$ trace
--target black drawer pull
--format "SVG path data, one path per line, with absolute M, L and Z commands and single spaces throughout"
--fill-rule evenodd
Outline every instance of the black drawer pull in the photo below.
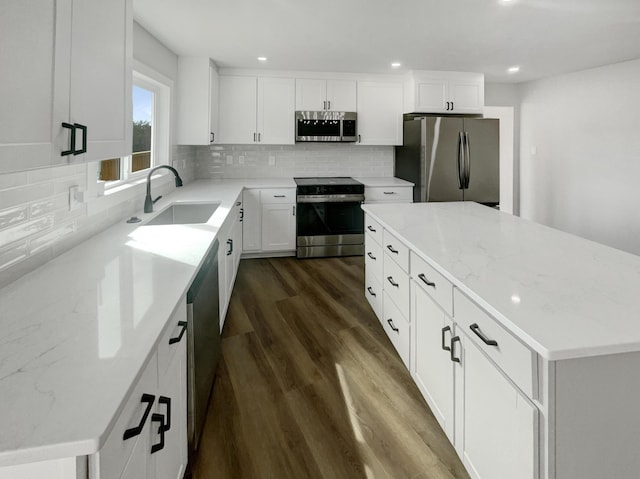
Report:
M 151 454 L 153 454 L 163 449 L 165 444 L 164 436 L 166 428 L 164 421 L 164 416 L 158 413 L 154 413 L 152 416 L 151 421 L 161 423 L 158 429 L 158 433 L 160 436 L 160 443 L 152 445 Z
M 377 230 L 370 225 L 369 226 L 368 224 L 367 229 L 372 232 L 376 232 Z
M 74 125 L 69 123 L 63 122 L 61 127 L 65 128 L 70 129 L 70 148 L 69 150 L 65 150 L 61 152 L 61 156 L 66 156 L 70 155 L 74 153 L 76 138 L 76 130 Z
M 166 405 L 167 410 L 166 415 L 166 422 L 164 427 L 164 431 L 169 431 L 171 427 L 171 398 L 164 396 L 160 396 L 157 403 Z
M 455 355 L 455 346 L 454 346 L 456 342 L 460 342 L 461 340 L 459 336 L 456 336 L 451 339 L 450 348 L 450 357 L 451 361 L 459 363 L 461 362 L 460 358 L 456 358 Z
M 138 426 L 136 427 L 125 430 L 123 437 L 123 441 L 128 439 L 139 435 L 142 431 L 150 413 L 155 399 L 154 395 L 147 394 L 143 394 L 141 398 L 141 403 L 147 403 L 146 409 L 140 422 Z
M 391 275 L 387 279 L 390 283 L 391 285 L 395 287 L 399 287 L 399 284 L 395 282 L 394 281 Z
M 238 221 L 242 222 L 244 217 L 244 210 L 242 207 L 240 210 L 240 220 Z
M 376 259 L 376 257 L 371 254 L 373 253 L 369 252 L 367 254 L 369 258 L 370 258 L 375 261 Z
M 393 245 L 386 245 L 387 249 L 390 249 L 388 250 L 395 254 L 398 254 L 398 250 L 396 250 L 391 246 Z
M 477 323 L 473 323 L 475 324 L 470 325 L 470 329 L 487 345 L 492 346 L 498 346 L 498 342 L 494 340 L 488 338 L 480 331 L 480 327 Z
M 391 318 L 387 320 L 387 321 L 393 331 L 399 334 L 399 329 L 395 327 L 395 326 L 392 319 Z
M 371 287 L 367 287 L 367 291 L 370 292 L 368 293 L 374 297 L 376 297 L 376 295 L 373 291 Z
M 180 342 L 187 328 L 188 323 L 185 321 L 178 321 L 178 326 L 182 328 L 178 336 L 177 337 L 173 337 L 169 339 L 169 344 L 174 344 Z
M 285 195 L 274 195 L 273 194 L 274 198 L 284 198 L 287 196 Z
M 226 242 L 229 246 L 230 247 L 226 254 L 228 256 L 232 254 L 233 252 L 233 239 L 228 239 Z
M 393 191 L 388 192 L 386 191 L 385 191 L 382 193 L 386 195 L 392 195 L 397 193 Z
M 426 285 L 435 288 L 436 286 L 437 285 L 433 282 L 429 281 L 423 273 L 418 274 L 418 278 L 422 280 Z
M 445 326 L 447 327 L 442 328 L 442 349 L 446 351 L 451 351 L 451 348 L 448 346 L 446 346 L 445 338 L 445 334 L 448 330 L 449 332 L 451 331 L 451 327 L 449 326 Z
M 73 145 L 74 149 L 73 154 L 74 155 L 82 154 L 87 152 L 87 126 L 81 124 L 75 123 L 74 122 L 74 127 L 79 129 L 82 131 L 83 135 L 82 142 L 82 146 L 81 150 L 75 150 L 75 144 Z

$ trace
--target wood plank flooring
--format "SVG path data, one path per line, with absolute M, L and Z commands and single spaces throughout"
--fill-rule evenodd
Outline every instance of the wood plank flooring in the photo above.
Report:
M 439 479 L 468 478 L 455 452 L 431 413 L 364 297 L 364 261 L 362 257 L 299 260 L 288 258 L 242 260 L 224 328 L 220 363 L 199 452 L 192 465 L 194 479 L 326 478 L 331 479 Z

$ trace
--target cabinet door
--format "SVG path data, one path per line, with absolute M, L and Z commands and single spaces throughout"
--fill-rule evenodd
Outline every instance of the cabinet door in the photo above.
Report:
M 415 85 L 415 111 L 422 112 L 446 112 L 446 103 L 448 99 L 448 82 L 446 79 L 434 78 L 424 78 L 417 81 Z
M 262 208 L 262 250 L 267 251 L 287 251 L 295 249 L 295 227 L 294 204 L 265 204 Z
M 403 119 L 402 113 L 403 101 L 403 87 L 401 83 L 378 82 L 359 82 L 357 91 L 358 115 L 358 130 L 359 144 L 368 145 L 402 145 L 403 141 L 402 135 Z
M 219 303 L 220 325 L 221 331 L 223 326 L 226 314 L 227 307 L 230 296 L 230 292 L 227 287 L 228 282 L 227 278 L 230 273 L 228 270 L 228 254 L 231 250 L 231 245 L 227 242 L 230 238 L 230 228 L 228 220 L 220 229 L 217 236 L 219 242 L 218 255 L 218 273 Z
M 215 97 L 216 110 L 215 119 L 217 123 L 217 73 L 209 58 L 205 57 L 189 57 L 179 56 L 178 61 L 178 79 L 177 83 L 178 93 L 176 130 L 177 134 L 177 143 L 187 145 L 207 145 L 211 143 L 213 129 L 211 124 L 214 116 L 212 99 L 214 86 L 216 88 Z M 211 75 L 216 74 L 213 80 Z
M 60 125 L 69 119 L 69 72 L 71 32 L 71 0 L 54 0 L 46 2 L 31 1 L 4 1 L 0 6 L 0 60 L 0 138 L 0 173 L 49 166 L 68 162 L 59 154 L 69 148 L 69 132 Z
M 294 132 L 295 100 L 295 83 L 293 79 L 281 78 L 258 78 L 257 127 L 259 143 L 268 144 L 294 144 L 295 137 Z
M 449 82 L 448 93 L 449 101 L 453 102 L 453 111 L 456 113 L 482 113 L 484 104 L 484 79 L 481 74 L 476 77 L 470 76 L 469 79 L 452 80 Z
M 464 371 L 464 423 L 463 462 L 473 477 L 480 479 L 536 479 L 538 475 L 537 458 L 538 446 L 538 412 L 534 405 L 508 381 L 470 339 L 463 335 L 465 356 Z
M 138 439 L 131 455 L 119 479 L 153 479 L 155 475 L 154 470 L 155 465 L 151 459 L 150 452 L 151 447 L 150 442 L 150 434 L 147 433 Z M 107 477 L 100 476 L 100 479 L 108 479 Z M 146 428 L 145 432 L 149 432 L 150 428 Z
M 326 96 L 327 100 L 327 110 L 353 112 L 357 111 L 357 92 L 356 81 L 350 80 L 327 80 L 327 92 Z
M 220 143 L 235 144 L 254 144 L 257 139 L 256 120 L 257 92 L 257 77 L 225 76 L 220 76 L 220 83 L 219 101 L 220 108 L 219 113 Z
M 87 0 L 73 2 L 70 92 L 70 122 L 87 125 L 87 152 L 74 158 L 89 161 L 131 155 L 132 143 L 131 87 L 132 75 L 132 33 L 133 25 L 131 0 Z M 77 148 L 81 148 L 82 134 L 78 130 L 77 137 Z
M 260 196 L 261 194 L 259 189 L 245 189 L 243 193 L 243 220 L 242 225 L 243 233 L 242 237 L 243 251 L 259 251 L 261 248 L 262 237 L 261 233 L 262 225 L 262 212 Z
M 413 310 L 415 356 L 413 376 L 418 387 L 431 409 L 434 415 L 452 443 L 454 439 L 454 363 L 451 359 L 450 351 L 446 350 L 450 345 L 453 332 L 453 322 L 421 287 L 414 285 L 414 306 Z
M 216 67 L 210 61 L 209 70 L 209 110 L 210 114 L 209 125 L 209 143 L 216 143 L 219 139 L 219 76 Z
M 295 84 L 296 99 L 295 104 L 295 110 L 302 111 L 321 111 L 326 109 L 326 80 L 306 79 L 296 79 Z

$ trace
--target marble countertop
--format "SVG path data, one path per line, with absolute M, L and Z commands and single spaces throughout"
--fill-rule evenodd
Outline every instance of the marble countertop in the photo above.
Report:
M 625 352 L 640 351 L 640 257 L 470 202 L 461 203 L 420 203 L 404 205 L 363 205 L 363 209 L 387 228 L 516 336 L 543 357 L 552 360 L 559 360 Z

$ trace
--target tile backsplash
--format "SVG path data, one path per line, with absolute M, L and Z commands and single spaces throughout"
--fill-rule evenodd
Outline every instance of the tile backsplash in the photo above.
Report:
M 307 143 L 287 146 L 253 145 L 217 145 L 196 147 L 196 177 L 201 178 L 255 178 L 311 176 L 347 176 L 376 177 L 393 176 L 394 146 L 363 146 L 351 144 L 327 144 Z

